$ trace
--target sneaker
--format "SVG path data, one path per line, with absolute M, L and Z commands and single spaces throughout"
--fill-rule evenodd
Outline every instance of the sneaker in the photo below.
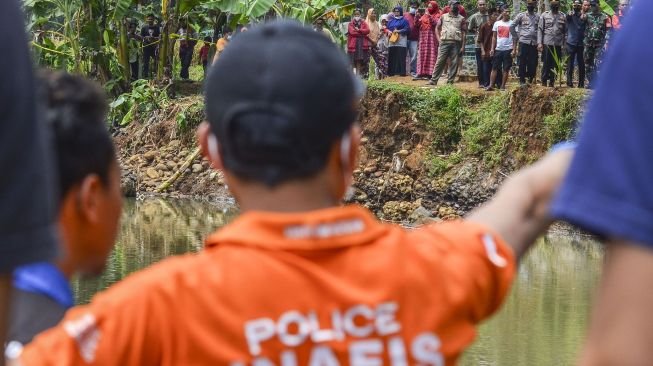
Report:
M 489 85 L 486 89 L 485 87 L 485 91 L 490 92 L 494 91 L 494 88 L 490 86 Z
M 483 85 L 479 85 L 478 88 L 480 89 L 484 89 L 488 86 Z
M 428 85 L 437 85 L 437 81 L 435 81 L 431 79 L 430 79 L 428 83 Z

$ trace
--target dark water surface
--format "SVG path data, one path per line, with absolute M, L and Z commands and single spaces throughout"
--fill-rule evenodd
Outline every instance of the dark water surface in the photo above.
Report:
M 523 260 L 510 296 L 499 313 L 481 327 L 476 342 L 465 354 L 459 365 L 530 365 L 534 366 L 567 365 L 573 362 L 585 334 L 591 300 L 599 277 L 603 254 L 602 248 L 590 240 L 580 236 L 549 235 L 541 240 Z M 129 200 L 125 202 L 121 228 L 116 247 L 111 256 L 106 270 L 100 278 L 94 279 L 76 280 L 73 285 L 77 303 L 85 303 L 98 291 L 134 272 L 171 255 L 199 251 L 202 247 L 204 237 L 224 225 L 236 215 L 236 211 L 197 201 L 149 199 L 145 201 Z

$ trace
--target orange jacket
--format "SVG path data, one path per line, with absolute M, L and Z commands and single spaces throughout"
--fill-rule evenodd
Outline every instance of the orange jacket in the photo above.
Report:
M 475 338 L 475 325 L 498 309 L 507 293 L 514 274 L 515 265 L 512 251 L 485 227 L 470 222 L 449 222 L 412 230 L 379 222 L 366 210 L 355 205 L 297 214 L 249 212 L 206 239 L 206 249 L 200 253 L 171 258 L 131 276 L 95 297 L 90 305 L 81 306 L 69 311 L 61 324 L 37 337 L 23 352 L 22 360 L 25 365 L 275 365 L 283 366 L 314 365 L 430 365 L 454 364 L 461 352 Z

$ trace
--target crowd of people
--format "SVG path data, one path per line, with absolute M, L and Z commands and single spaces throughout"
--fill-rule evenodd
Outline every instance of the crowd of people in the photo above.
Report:
M 601 10 L 599 0 L 574 0 L 572 9 L 568 13 L 561 12 L 559 0 L 550 0 L 548 12 L 537 13 L 537 0 L 526 0 L 526 10 L 512 17 L 510 5 L 501 2 L 491 5 L 485 0 L 477 0 L 477 12 L 468 17 L 466 11 L 457 0 L 451 0 L 442 10 L 436 1 L 421 2 L 412 0 L 406 14 L 401 4 L 394 7 L 391 13 L 381 15 L 379 23 L 376 9 L 369 9 L 367 18 L 362 19 L 362 9 L 356 9 L 348 28 L 347 52 L 350 56 L 355 72 L 364 78 L 368 78 L 370 55 L 374 58 L 377 78 L 389 76 L 412 76 L 414 80 L 429 80 L 429 84 L 436 85 L 443 73 L 447 71 L 447 82 L 452 85 L 461 66 L 466 44 L 467 35 L 473 35 L 479 87 L 491 91 L 495 88 L 505 89 L 514 62 L 519 64 L 517 75 L 521 86 L 535 81 L 538 64 L 542 63 L 540 79 L 543 86 L 553 87 L 560 70 L 566 67 L 567 86 L 574 87 L 574 68 L 579 67 L 577 87 L 584 88 L 586 79 L 590 87 L 611 29 L 618 29 L 629 6 L 629 0 L 620 0 L 618 13 L 610 17 Z
M 182 23 L 179 28 L 174 38 L 178 44 L 178 54 L 180 65 L 179 78 L 184 81 L 190 81 L 190 75 L 189 70 L 195 59 L 198 65 L 202 65 L 205 77 L 209 66 L 216 60 L 224 49 L 234 33 L 228 26 L 224 28 L 221 35 L 214 40 L 211 36 L 200 37 L 195 29 L 187 23 Z M 152 13 L 145 18 L 145 23 L 141 28 L 140 32 L 137 31 L 137 22 L 129 22 L 127 35 L 129 52 L 129 59 L 131 80 L 152 78 L 158 69 L 158 57 L 161 38 L 161 26 L 157 23 L 157 19 Z M 196 56 L 195 47 L 201 40 L 202 46 Z M 247 32 L 247 27 L 238 27 L 238 33 Z M 212 50 L 214 42 L 216 47 Z M 209 56 L 214 52 L 212 58 Z
M 172 258 L 129 277 L 96 296 L 89 305 L 73 307 L 70 276 L 100 272 L 115 239 L 121 210 L 120 172 L 111 138 L 105 127 L 107 101 L 101 89 L 83 78 L 60 72 L 42 72 L 35 78 L 24 37 L 0 31 L 0 45 L 13 51 L 0 60 L 0 66 L 13 71 L 0 78 L 0 170 L 6 174 L 0 182 L 0 345 L 9 328 L 5 352 L 12 365 L 263 365 L 453 365 L 475 336 L 475 327 L 502 306 L 514 277 L 519 259 L 557 217 L 598 234 L 609 243 L 606 267 L 587 341 L 579 361 L 581 365 L 652 365 L 653 320 L 651 316 L 653 275 L 653 172 L 650 168 L 653 105 L 647 98 L 653 87 L 653 73 L 641 60 L 653 57 L 653 47 L 642 47 L 630 41 L 647 29 L 646 21 L 653 2 L 642 2 L 642 12 L 625 22 L 623 34 L 616 37 L 604 66 L 607 75 L 619 74 L 618 78 L 599 77 L 595 95 L 589 105 L 576 148 L 568 143 L 506 180 L 495 196 L 462 220 L 440 223 L 412 230 L 378 221 L 365 207 L 340 205 L 356 168 L 362 132 L 356 121 L 365 87 L 351 71 L 351 62 L 361 62 L 356 47 L 365 50 L 365 41 L 355 40 L 349 61 L 327 37 L 293 22 L 279 21 L 260 25 L 232 42 L 208 73 L 205 95 L 207 119 L 198 129 L 198 142 L 206 159 L 223 171 L 230 190 L 239 203 L 241 214 L 235 221 L 208 237 L 203 252 Z M 493 57 L 489 82 L 495 81 L 517 46 L 510 38 L 510 12 L 502 7 L 500 20 L 474 19 L 479 28 L 492 29 L 492 48 L 488 51 L 480 42 L 479 58 Z M 454 5 L 438 21 L 438 38 L 455 67 L 455 27 L 464 23 Z M 23 26 L 17 1 L 0 1 L 0 26 L 15 31 Z M 408 30 L 400 7 L 394 10 L 395 29 Z M 370 32 L 356 11 L 354 33 Z M 393 31 L 395 41 L 408 45 L 409 32 Z M 545 33 L 546 46 L 555 50 L 555 36 Z M 409 61 L 408 46 L 392 55 Z M 553 11 L 537 24 L 561 18 Z M 267 57 L 250 57 L 256 51 Z

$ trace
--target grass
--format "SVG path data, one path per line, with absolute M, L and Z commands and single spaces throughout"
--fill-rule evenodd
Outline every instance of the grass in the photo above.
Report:
M 551 114 L 544 117 L 544 121 L 543 132 L 550 146 L 554 145 L 555 143 L 568 140 L 574 137 L 574 135 L 586 97 L 584 90 L 580 89 L 570 89 L 566 93 L 561 95 L 553 104 L 553 110 Z
M 482 102 L 470 115 L 470 122 L 468 127 L 463 133 L 463 144 L 467 155 L 471 155 L 481 157 L 486 164 L 490 166 L 498 165 L 504 157 L 507 145 L 510 141 L 512 137 L 508 134 L 509 116 L 509 99 L 510 95 L 506 93 L 502 93 L 491 96 Z
M 509 132 L 510 120 L 510 93 L 493 94 L 482 98 L 468 98 L 459 89 L 449 86 L 440 87 L 433 89 L 426 89 L 384 81 L 368 81 L 368 88 L 377 91 L 376 95 L 384 95 L 391 92 L 399 95 L 402 110 L 406 113 L 414 113 L 418 121 L 426 126 L 435 136 L 427 160 L 430 175 L 441 175 L 466 158 L 472 157 L 481 159 L 484 164 L 490 168 L 498 166 L 508 158 L 508 145 L 515 152 L 525 156 L 513 156 L 519 161 L 534 161 L 540 157 L 530 151 L 525 136 L 511 136 Z M 552 113 L 544 117 L 544 122 L 539 133 L 546 139 L 546 143 L 550 146 L 560 141 L 567 140 L 573 137 L 586 94 L 582 89 L 571 89 L 554 100 Z
M 422 89 L 409 86 L 381 81 L 370 81 L 367 86 L 384 92 L 393 92 L 399 95 L 404 108 L 415 113 L 418 121 L 425 124 L 435 135 L 432 146 L 435 151 L 446 154 L 452 152 L 460 141 L 468 112 L 467 103 L 460 90 L 450 86 L 433 89 Z

